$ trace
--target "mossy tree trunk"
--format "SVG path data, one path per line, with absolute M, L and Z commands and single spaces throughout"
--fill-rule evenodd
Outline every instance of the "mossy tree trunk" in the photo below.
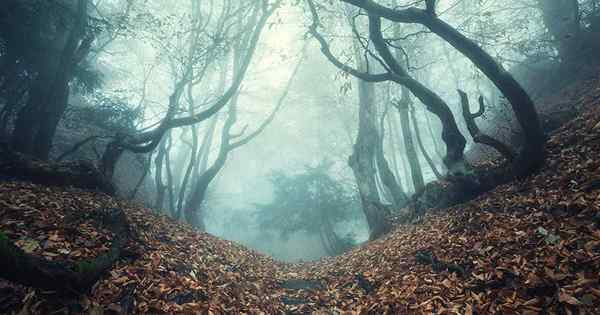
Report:
M 119 209 L 109 209 L 101 211 L 98 218 L 115 236 L 107 253 L 101 255 L 94 259 L 83 261 L 73 264 L 55 261 L 51 261 L 26 253 L 15 245 L 8 237 L 0 233 L 0 277 L 17 283 L 36 288 L 48 290 L 55 290 L 64 295 L 76 295 L 88 292 L 91 288 L 112 266 L 121 256 L 124 248 L 129 238 L 129 226 L 124 212 Z

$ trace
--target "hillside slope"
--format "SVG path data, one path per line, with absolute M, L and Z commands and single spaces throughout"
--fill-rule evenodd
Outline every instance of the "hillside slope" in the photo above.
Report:
M 341 256 L 304 264 L 283 264 L 233 243 L 202 233 L 198 233 L 140 206 L 89 191 L 50 187 L 21 182 L 4 182 L 0 184 L 0 231 L 25 251 L 52 260 L 77 261 L 107 251 L 113 235 L 90 219 L 99 208 L 122 208 L 126 213 L 135 236 L 127 246 L 126 254 L 101 281 L 96 284 L 88 295 L 76 299 L 60 297 L 55 293 L 35 290 L 0 280 L 0 313 L 27 312 L 44 314 L 59 310 L 71 313 L 180 313 L 201 312 L 218 314 L 259 313 L 303 313 L 408 314 L 537 314 L 543 312 L 562 314 L 600 314 L 600 83 L 595 80 L 584 83 L 585 89 L 569 101 L 582 107 L 582 114 L 557 130 L 548 140 L 548 163 L 540 173 L 523 181 L 501 186 L 469 203 L 427 215 L 418 225 L 400 226 L 383 238 L 355 249 Z

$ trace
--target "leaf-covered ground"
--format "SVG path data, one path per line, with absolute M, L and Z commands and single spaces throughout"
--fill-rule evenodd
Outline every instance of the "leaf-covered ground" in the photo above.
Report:
M 44 314 L 61 309 L 76 313 L 192 313 L 237 314 L 243 313 L 290 314 L 318 313 L 323 314 L 532 314 L 600 314 L 600 93 L 598 81 L 588 81 L 581 92 L 568 96 L 570 104 L 584 108 L 582 114 L 556 131 L 548 141 L 548 163 L 540 173 L 526 180 L 505 185 L 466 204 L 430 214 L 417 225 L 401 226 L 383 238 L 355 249 L 345 255 L 305 264 L 283 264 L 236 244 L 202 233 L 198 233 L 140 206 L 83 190 L 46 187 L 22 182 L 4 182 L 0 184 L 0 230 L 24 250 L 51 260 L 75 261 L 96 256 L 109 246 L 112 235 L 93 221 L 92 214 L 96 209 L 118 207 L 125 210 L 136 236 L 129 244 L 125 256 L 92 290 L 90 294 L 75 301 L 63 300 L 51 292 L 30 289 L 0 280 L 0 313 L 17 312 L 22 309 Z M 441 262 L 432 264 L 427 258 Z

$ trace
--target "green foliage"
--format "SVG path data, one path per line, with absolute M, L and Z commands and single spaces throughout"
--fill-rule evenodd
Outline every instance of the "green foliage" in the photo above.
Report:
M 311 233 L 319 233 L 333 224 L 351 219 L 358 210 L 358 200 L 353 192 L 349 191 L 341 184 L 326 173 L 332 164 L 325 162 L 315 168 L 307 167 L 303 172 L 293 175 L 286 174 L 280 171 L 273 172 L 270 179 L 274 189 L 273 193 L 274 197 L 271 203 L 257 206 L 258 210 L 258 220 L 262 229 L 277 230 L 284 239 L 294 232 L 303 231 Z M 345 240 L 353 245 L 352 236 Z

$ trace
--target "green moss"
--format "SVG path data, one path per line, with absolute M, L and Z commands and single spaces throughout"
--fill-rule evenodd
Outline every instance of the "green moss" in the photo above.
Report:
M 14 255 L 15 253 L 15 246 L 5 233 L 0 231 L 0 252 L 4 255 Z
M 96 268 L 96 264 L 92 261 L 81 261 L 75 265 L 74 271 L 80 274 L 81 275 L 85 275 L 94 272 Z

